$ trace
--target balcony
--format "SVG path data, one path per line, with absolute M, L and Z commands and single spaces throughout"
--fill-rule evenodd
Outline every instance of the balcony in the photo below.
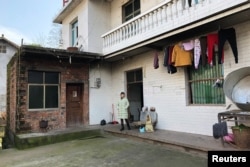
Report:
M 152 9 L 134 18 L 114 29 L 101 36 L 103 39 L 103 54 L 109 57 L 117 55 L 124 50 L 129 50 L 129 48 L 134 48 L 142 46 L 154 41 L 163 39 L 186 30 L 206 24 L 210 22 L 218 20 L 234 14 L 245 10 L 249 13 L 250 6 L 249 4 L 249 0 L 192 0 L 189 7 L 188 0 L 186 0 L 185 7 L 182 3 L 182 0 L 166 0 L 164 3 L 160 4 Z

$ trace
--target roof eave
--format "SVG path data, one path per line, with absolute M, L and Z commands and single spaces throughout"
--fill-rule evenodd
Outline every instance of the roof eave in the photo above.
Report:
M 62 22 L 76 7 L 84 0 L 71 0 L 61 11 L 56 17 L 53 21 L 53 23 L 57 23 L 62 24 Z
M 3 40 L 10 45 L 17 49 L 19 48 L 19 46 L 13 42 L 9 40 L 4 37 L 0 37 L 0 40 Z
M 102 59 L 103 55 L 98 53 L 89 52 L 75 51 L 71 51 L 62 49 L 50 48 L 40 47 L 38 46 L 22 45 L 21 50 L 22 53 L 35 53 L 39 54 L 55 56 L 56 55 L 60 55 L 60 57 L 68 57 L 70 56 L 85 59 L 90 59 L 94 60 L 98 59 Z

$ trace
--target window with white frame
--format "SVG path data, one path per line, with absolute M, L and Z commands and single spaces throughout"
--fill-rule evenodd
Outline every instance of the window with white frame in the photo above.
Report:
M 32 71 L 28 71 L 28 97 L 29 101 L 28 108 L 31 109 L 49 109 L 58 108 L 59 104 L 59 80 L 60 76 L 58 72 L 52 72 Z
M 140 6 L 140 0 L 130 0 L 129 2 L 124 5 L 123 4 L 122 10 L 123 8 L 123 22 L 125 22 L 133 18 L 141 13 Z
M 7 52 L 7 48 L 6 45 L 0 45 L 0 53 L 6 53 Z
M 74 21 L 71 25 L 71 45 L 73 46 L 77 45 L 78 33 L 78 21 Z
M 196 69 L 192 66 L 187 69 L 188 75 L 188 83 L 190 91 L 189 97 L 189 103 L 192 104 L 225 104 L 225 97 L 223 89 L 224 74 L 223 69 L 223 64 L 218 64 L 218 55 L 217 53 L 215 54 L 214 65 L 212 66 L 208 65 L 208 64 L 204 66 L 200 65 L 198 69 Z

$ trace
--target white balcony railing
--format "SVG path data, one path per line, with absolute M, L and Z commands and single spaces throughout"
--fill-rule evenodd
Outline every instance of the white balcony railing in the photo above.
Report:
M 103 51 L 104 55 L 110 54 L 114 52 L 118 51 L 146 40 L 157 36 L 177 28 L 191 23 L 225 10 L 248 1 L 249 0 L 192 0 L 190 7 L 187 0 L 166 0 L 165 2 L 142 14 L 136 17 L 103 35 L 102 34 L 103 42 Z M 186 2 L 185 4 L 182 2 Z

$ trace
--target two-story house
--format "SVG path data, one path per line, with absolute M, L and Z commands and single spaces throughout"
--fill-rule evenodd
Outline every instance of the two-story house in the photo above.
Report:
M 82 51 L 99 53 L 103 55 L 102 61 L 90 65 L 89 110 L 89 124 L 99 124 L 101 119 L 111 120 L 111 115 L 114 110 L 116 120 L 116 110 L 115 105 L 121 91 L 126 91 L 130 104 L 130 111 L 135 121 L 139 119 L 138 111 L 142 106 L 155 107 L 158 114 L 157 128 L 162 129 L 207 135 L 212 135 L 212 126 L 217 120 L 217 113 L 225 110 L 228 105 L 232 103 L 224 94 L 223 90 L 219 83 L 223 84 L 223 80 L 227 74 L 237 69 L 250 65 L 250 51 L 249 47 L 250 39 L 250 0 L 158 0 L 72 0 L 67 2 L 61 11 L 53 21 L 62 25 L 63 47 L 75 46 Z M 100 84 L 96 88 L 96 83 Z
M 1 64 L 0 69 L 0 112 L 5 112 L 6 110 L 6 90 L 7 70 L 7 65 L 9 61 L 16 51 L 18 50 L 19 46 L 13 42 L 9 40 L 2 34 L 2 35 L 0 38 L 0 60 Z

